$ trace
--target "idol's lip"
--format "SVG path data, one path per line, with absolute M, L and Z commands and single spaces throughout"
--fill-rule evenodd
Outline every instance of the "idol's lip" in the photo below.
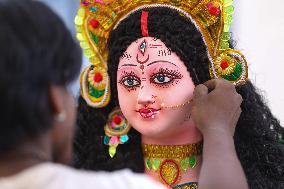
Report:
M 162 109 L 148 108 L 142 108 L 138 110 L 135 111 L 137 112 L 142 116 L 140 117 L 147 118 L 151 118 L 158 113 L 160 113 L 158 112 Z

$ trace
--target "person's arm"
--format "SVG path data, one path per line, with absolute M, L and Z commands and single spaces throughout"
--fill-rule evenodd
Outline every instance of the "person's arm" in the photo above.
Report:
M 233 136 L 236 124 L 239 118 L 241 111 L 240 107 L 242 100 L 241 96 L 236 91 L 234 86 L 227 81 L 220 79 L 216 80 L 211 80 L 202 85 L 196 87 L 194 95 L 192 116 L 195 123 L 202 133 L 204 138 L 203 159 L 199 180 L 199 189 L 248 189 L 248 186 L 245 175 L 237 156 L 235 149 Z

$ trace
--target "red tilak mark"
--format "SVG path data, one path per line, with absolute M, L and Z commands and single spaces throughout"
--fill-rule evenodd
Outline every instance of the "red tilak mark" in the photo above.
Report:
M 140 80 L 145 81 L 146 81 L 146 78 L 143 78 Z
M 144 11 L 142 11 L 141 20 L 141 28 L 142 36 L 147 37 L 149 36 L 148 29 L 148 12 Z

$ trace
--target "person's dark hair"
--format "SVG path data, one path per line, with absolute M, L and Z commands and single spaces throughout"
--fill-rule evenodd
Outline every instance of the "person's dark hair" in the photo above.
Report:
M 64 24 L 57 15 L 50 10 L 47 6 L 40 2 L 29 0 L 0 0 L 0 90 L 1 94 L 0 103 L 1 112 L 0 117 L 1 122 L 0 127 L 0 154 L 13 149 L 19 144 L 27 139 L 43 133 L 51 127 L 52 113 L 48 97 L 48 85 L 56 85 L 64 87 L 76 78 L 80 71 L 81 63 L 81 51 Z
M 88 106 L 81 96 L 79 100 L 78 119 L 78 128 L 74 145 L 75 149 L 75 158 L 74 163 L 76 167 L 86 169 L 111 171 L 124 168 L 129 168 L 136 172 L 144 172 L 144 164 L 141 143 L 140 134 L 132 128 L 129 134 L 130 138 L 128 142 L 118 147 L 118 151 L 114 158 L 110 158 L 107 149 L 109 147 L 103 144 L 103 140 L 104 132 L 103 127 L 106 122 L 108 113 L 118 104 L 116 84 L 116 76 L 119 59 L 130 44 L 134 41 L 142 37 L 140 24 L 141 10 L 134 13 L 119 24 L 117 28 L 112 31 L 108 43 L 109 54 L 108 67 L 108 72 L 111 78 L 111 86 L 113 98 L 110 103 L 106 108 L 94 109 Z M 284 187 L 284 146 L 276 141 L 283 130 L 277 120 L 271 113 L 269 109 L 249 80 L 245 85 L 238 87 L 237 91 L 243 96 L 242 113 L 236 128 L 235 139 L 236 149 L 240 160 L 244 168 L 250 187 L 254 189 L 266 189 L 268 188 L 279 189 Z M 200 33 L 192 22 L 178 13 L 167 8 L 157 8 L 153 9 L 148 9 L 149 14 L 148 25 L 149 35 L 159 39 L 165 43 L 167 47 L 177 54 L 186 65 L 195 85 L 200 84 L 210 79 L 209 70 L 209 61 L 204 42 Z

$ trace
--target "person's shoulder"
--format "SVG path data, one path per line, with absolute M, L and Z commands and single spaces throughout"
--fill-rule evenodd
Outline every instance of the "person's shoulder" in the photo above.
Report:
M 81 171 L 75 175 L 80 175 L 81 179 L 82 177 L 82 182 L 91 183 L 93 184 L 91 186 L 87 184 L 85 186 L 86 189 L 89 188 L 94 185 L 104 189 L 111 189 L 114 187 L 117 189 L 126 189 L 124 188 L 133 189 L 138 189 L 142 188 L 153 189 L 164 189 L 164 187 L 159 183 L 153 180 L 149 177 L 143 174 L 134 173 L 129 170 L 120 170 L 122 171 L 108 172 L 97 172 Z
M 61 186 L 61 188 L 66 188 L 71 189 L 75 188 L 88 189 L 98 187 L 102 189 L 113 189 L 114 187 L 117 189 L 126 189 L 124 188 L 133 189 L 138 189 L 142 188 L 153 189 L 164 189 L 164 187 L 159 183 L 153 180 L 147 176 L 143 174 L 134 173 L 129 170 L 124 170 L 113 172 L 97 172 L 89 171 L 77 170 L 73 168 L 58 164 L 50 164 L 46 166 L 45 171 L 54 173 L 51 176 L 55 179 L 52 187 L 57 188 L 54 186 Z

